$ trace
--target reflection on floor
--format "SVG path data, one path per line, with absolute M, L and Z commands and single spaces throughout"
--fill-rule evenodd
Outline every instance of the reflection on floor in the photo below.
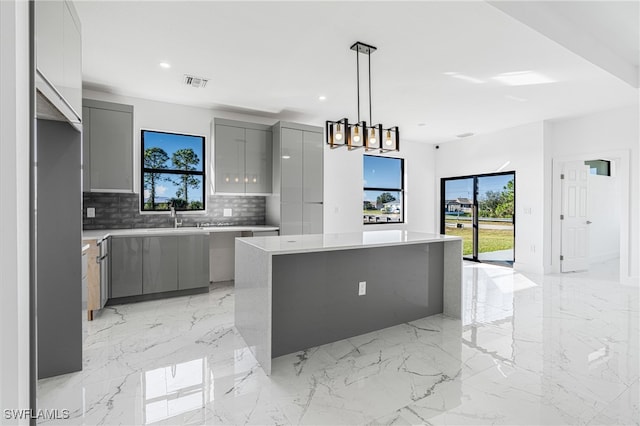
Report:
M 233 285 L 212 288 L 210 294 L 111 307 L 85 326 L 84 371 L 39 382 L 38 409 L 71 409 L 69 424 L 270 424 L 556 424 L 637 424 L 639 420 L 639 286 L 622 285 L 610 279 L 616 266 L 607 265 L 590 273 L 535 276 L 492 265 L 464 263 L 464 316 L 462 322 L 439 315 L 276 359 L 271 378 L 264 375 L 233 326 Z

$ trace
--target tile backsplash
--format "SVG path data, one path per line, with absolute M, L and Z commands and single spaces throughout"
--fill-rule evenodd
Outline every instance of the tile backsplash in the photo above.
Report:
M 83 192 L 83 230 L 106 229 L 139 228 L 173 227 L 175 220 L 167 214 L 145 213 L 141 214 L 139 209 L 140 195 L 133 193 L 111 193 Z M 212 195 L 207 198 L 206 212 L 201 214 L 189 213 L 178 213 L 178 219 L 182 221 L 183 226 L 195 226 L 199 223 L 208 223 L 212 225 L 228 224 L 233 225 L 265 225 L 265 197 L 259 196 Z M 95 208 L 95 218 L 87 218 L 87 209 L 91 207 Z M 223 214 L 225 209 L 232 209 L 232 216 L 226 218 Z

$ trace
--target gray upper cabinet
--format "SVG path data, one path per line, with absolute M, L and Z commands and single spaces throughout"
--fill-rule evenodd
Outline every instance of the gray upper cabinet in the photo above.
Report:
M 244 167 L 245 155 L 244 128 L 222 125 L 215 125 L 215 160 L 216 192 L 231 193 L 241 193 L 245 192 L 244 179 L 245 172 Z
M 273 195 L 267 197 L 266 204 L 267 224 L 280 226 L 280 235 L 314 234 L 323 232 L 323 135 L 322 128 L 292 123 L 280 122 L 273 126 Z
M 80 21 L 73 5 L 70 1 L 61 0 L 35 1 L 35 36 L 36 58 L 36 86 L 39 96 L 44 96 L 48 102 L 38 100 L 37 111 L 38 117 L 55 120 L 64 120 L 80 124 L 82 116 L 82 49 Z
M 252 194 L 266 194 L 271 193 L 272 185 L 272 137 L 270 127 L 263 125 L 223 119 L 214 119 L 213 124 L 214 143 L 215 185 L 215 193 Z
M 208 287 L 209 283 L 209 235 L 193 235 L 191 236 L 180 236 L 178 242 L 178 288 L 179 290 L 203 287 Z
M 35 33 L 36 47 L 36 65 L 38 72 L 44 75 L 49 82 L 56 86 L 61 85 L 63 80 L 63 57 L 64 31 L 63 27 L 64 23 L 64 1 L 35 1 L 35 19 L 36 29 Z
M 270 131 L 251 129 L 245 129 L 245 193 L 270 193 L 272 186 L 272 135 Z
M 178 289 L 178 237 L 168 236 L 143 237 L 143 259 L 142 263 L 143 267 L 142 278 L 142 293 L 145 294 L 173 291 Z
M 59 88 L 61 94 L 79 115 L 82 111 L 82 51 L 81 30 L 79 22 L 72 5 L 70 2 L 64 2 L 63 15 L 63 68 L 62 83 Z
M 303 138 L 303 131 L 289 128 L 281 128 L 281 151 L 280 160 L 281 164 L 280 168 L 281 172 L 281 197 L 282 203 L 300 204 L 303 200 Z
M 83 165 L 83 190 L 97 192 L 133 192 L 133 106 L 83 99 L 83 114 L 85 118 L 83 133 L 84 160 Z
M 109 252 L 110 262 L 110 297 L 115 298 L 140 295 L 142 292 L 142 261 L 143 257 L 142 250 L 142 238 L 136 237 L 110 237 L 110 244 Z
M 303 202 L 308 203 L 323 203 L 323 133 L 311 132 L 307 131 L 303 133 L 303 140 L 302 144 L 303 148 Z

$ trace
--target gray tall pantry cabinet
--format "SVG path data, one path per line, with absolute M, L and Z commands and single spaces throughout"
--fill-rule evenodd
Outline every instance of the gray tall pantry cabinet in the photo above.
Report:
M 34 373 L 30 378 L 32 390 L 39 379 L 82 370 L 82 257 L 81 135 L 83 120 L 81 108 L 82 74 L 82 45 L 80 21 L 72 1 L 49 0 L 32 2 L 35 57 L 28 70 L 24 69 L 24 75 L 32 74 L 34 78 L 24 99 L 35 99 L 35 115 L 31 124 L 33 142 L 30 166 L 30 209 L 23 213 L 29 215 L 31 272 L 29 280 L 31 326 L 29 332 L 29 354 L 25 353 L 21 361 L 29 362 L 30 371 Z M 3 203 L 11 203 L 15 200 L 5 199 Z M 4 80 L 4 62 L 1 75 Z M 31 408 L 36 408 L 33 398 Z
M 319 234 L 323 231 L 323 128 L 287 122 L 278 122 L 272 127 L 273 137 L 273 193 L 266 199 L 266 209 L 267 223 L 280 226 L 280 235 Z

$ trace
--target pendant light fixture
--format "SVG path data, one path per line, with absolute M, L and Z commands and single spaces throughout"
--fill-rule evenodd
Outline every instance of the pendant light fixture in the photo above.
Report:
M 357 85 L 357 122 L 354 124 L 350 124 L 347 118 L 334 121 L 326 120 L 326 142 L 332 149 L 345 146 L 350 150 L 365 148 L 366 151 L 379 150 L 379 152 L 399 151 L 399 130 L 397 126 L 386 128 L 381 124 L 373 124 L 372 117 L 371 88 L 371 60 L 370 55 L 378 49 L 376 47 L 360 42 L 356 42 L 349 49 L 356 51 Z M 368 56 L 368 78 L 369 126 L 360 116 L 360 72 L 359 59 L 361 53 Z

